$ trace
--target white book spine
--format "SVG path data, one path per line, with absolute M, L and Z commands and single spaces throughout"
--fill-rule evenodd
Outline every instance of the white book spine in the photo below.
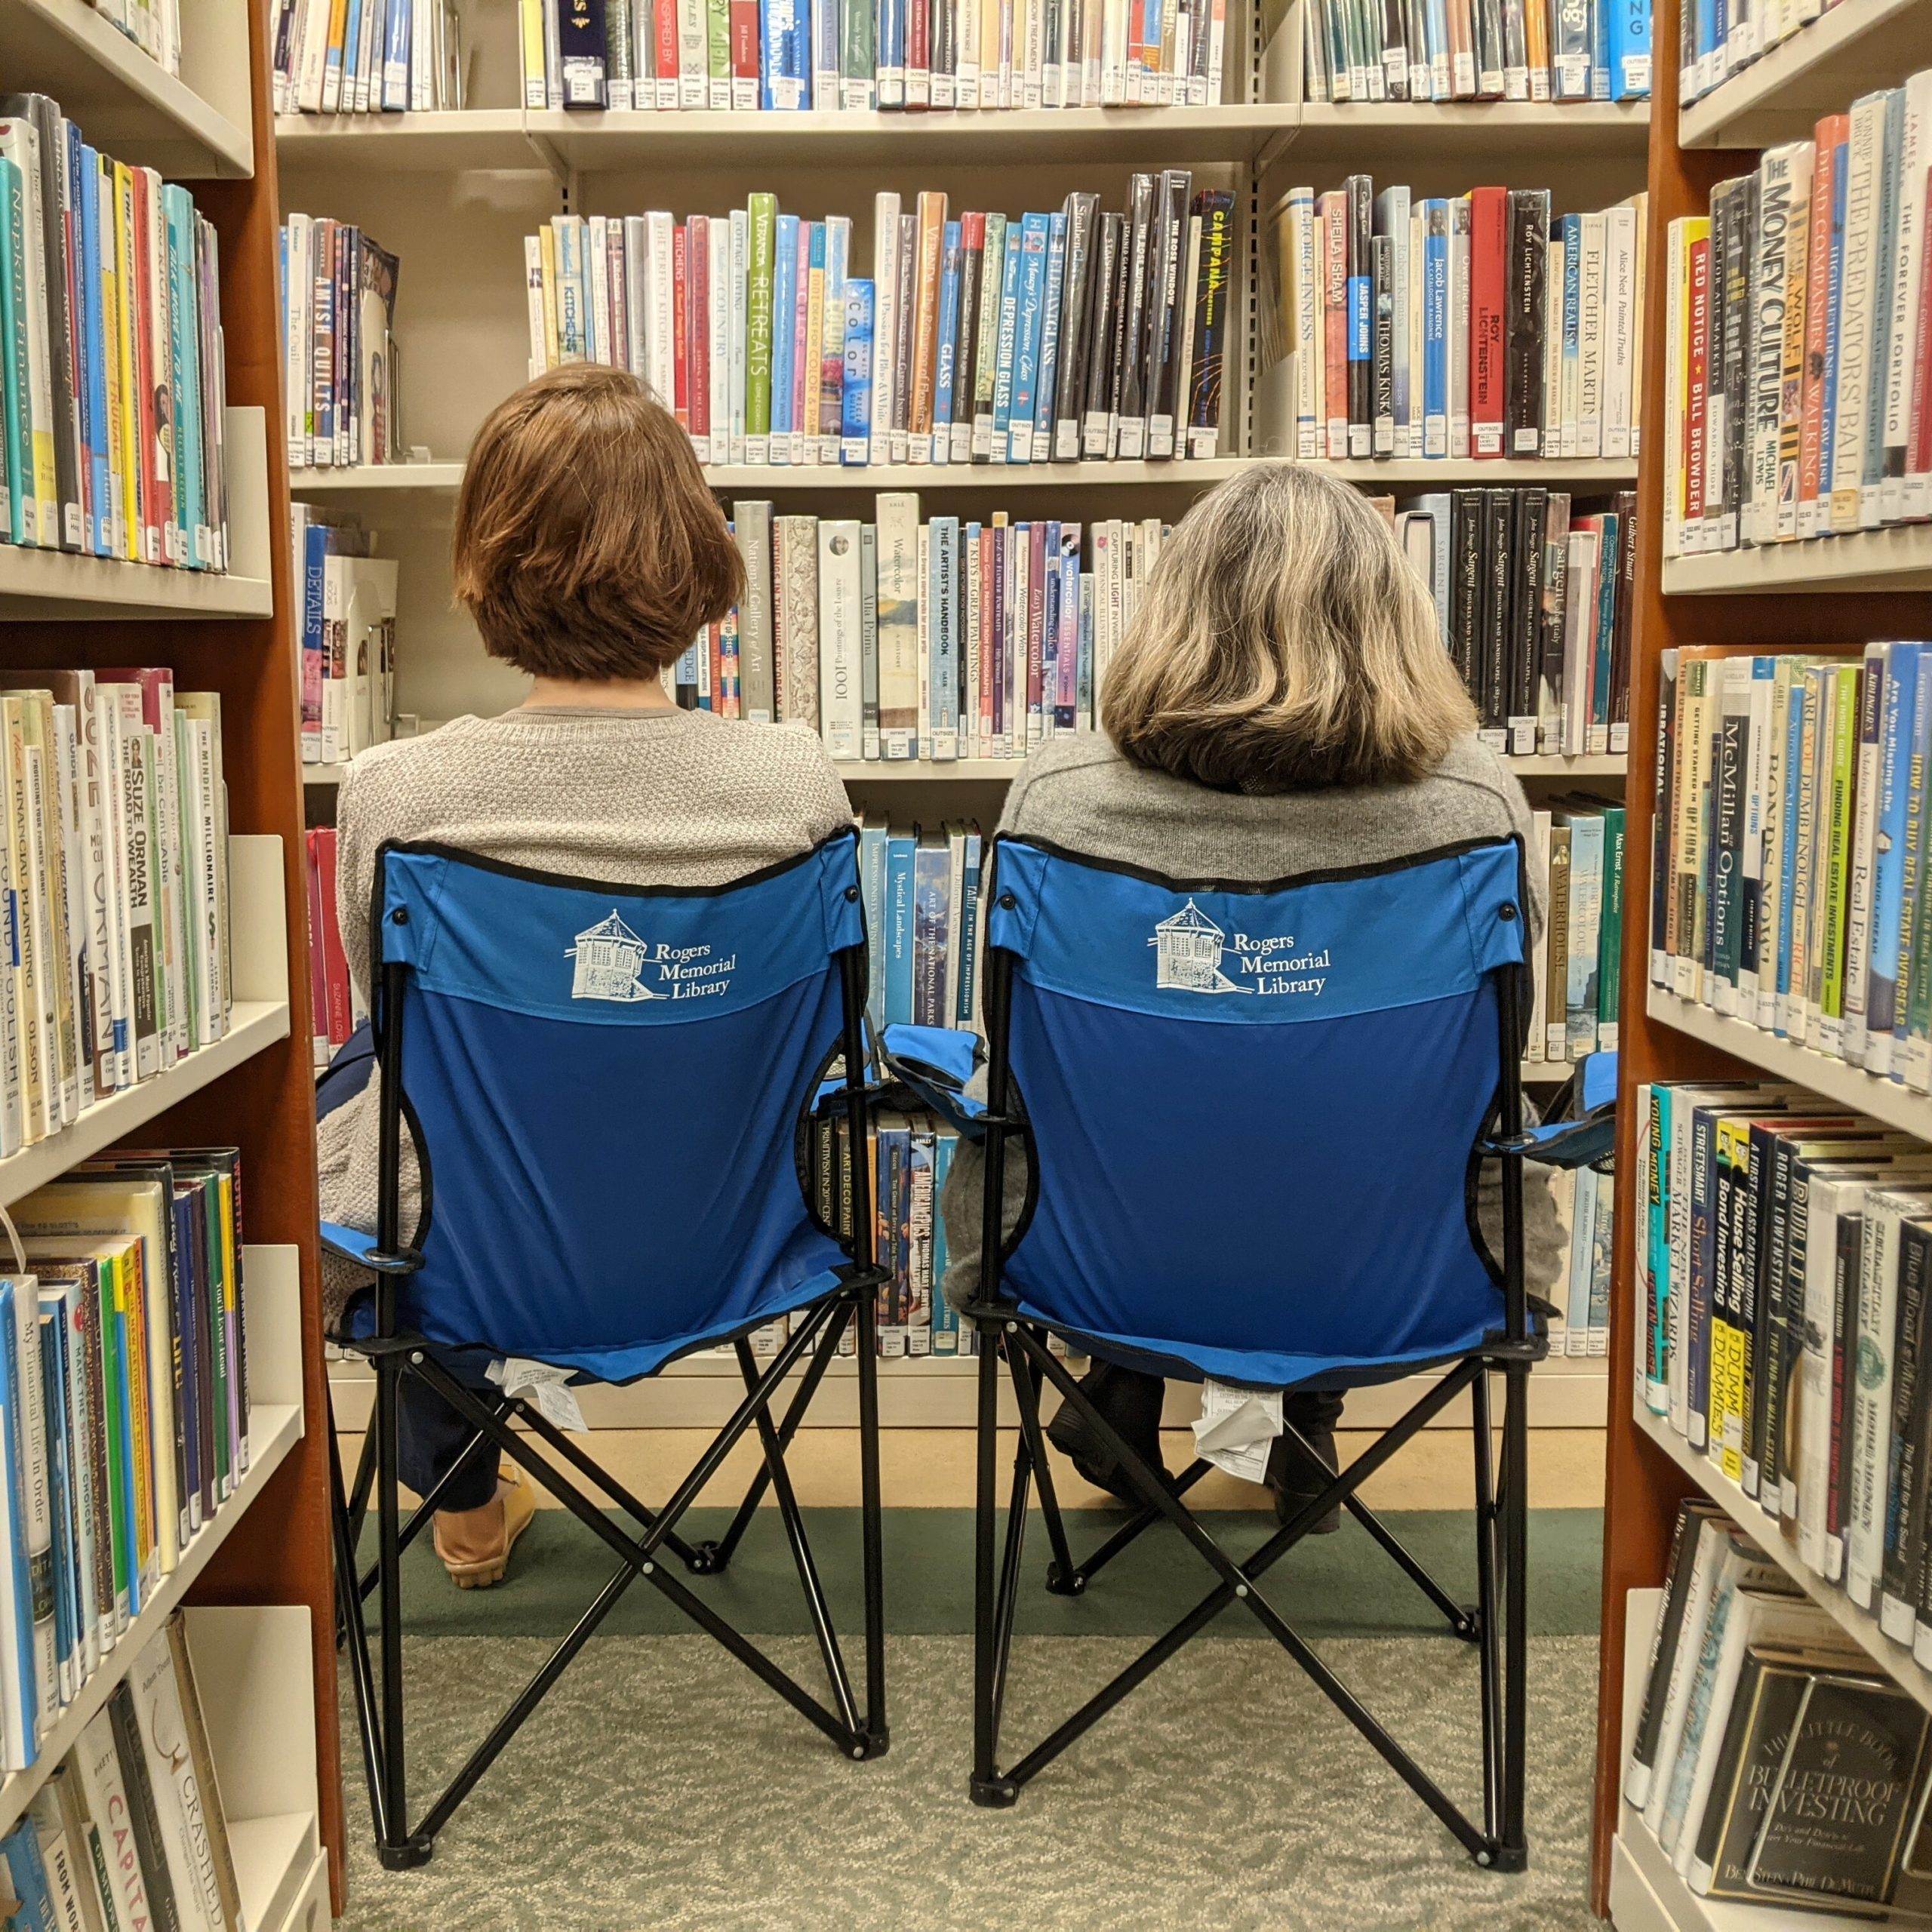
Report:
M 649 383 L 660 404 L 669 408 L 675 392 L 675 285 L 673 260 L 675 220 L 669 212 L 652 211 L 645 216 L 648 230 L 648 275 Z
M 1902 134 L 1897 174 L 1898 223 L 1897 255 L 1884 392 L 1885 471 L 1880 506 L 1882 518 L 1888 523 L 1920 513 L 1916 491 L 1907 484 L 1914 383 L 1923 383 L 1932 344 L 1916 340 L 1927 256 L 1928 161 L 1932 161 L 1932 67 L 1904 82 Z
M 1837 386 L 1832 447 L 1829 453 L 1829 530 L 1837 534 L 1859 529 L 1867 417 L 1871 406 L 1873 252 L 1881 243 L 1874 232 L 1879 197 L 1879 174 L 1883 165 L 1884 98 L 1870 95 L 1854 103 L 1850 112 L 1838 339 Z
M 1596 459 L 1602 455 L 1605 329 L 1604 312 L 1606 218 L 1603 213 L 1585 214 L 1581 220 L 1577 417 L 1577 457 Z
M 1471 426 L 1469 380 L 1469 325 L 1470 290 L 1470 204 L 1466 197 L 1452 202 L 1450 238 L 1450 294 L 1448 320 L 1448 383 L 1449 399 L 1448 454 L 1453 459 L 1467 460 L 1471 455 Z M 1328 398 L 1331 414 L 1335 399 Z
M 1638 321 L 1635 304 L 1636 226 L 1635 208 L 1621 205 L 1606 211 L 1606 247 L 1604 293 L 1607 306 L 1605 323 L 1607 340 L 1603 383 L 1601 454 L 1604 458 L 1628 458 L 1632 453 L 1632 396 Z
M 894 411 L 897 333 L 900 323 L 898 301 L 900 198 L 896 192 L 881 191 L 875 195 L 874 240 L 875 324 L 872 361 L 873 388 L 871 436 L 875 450 L 891 449 Z

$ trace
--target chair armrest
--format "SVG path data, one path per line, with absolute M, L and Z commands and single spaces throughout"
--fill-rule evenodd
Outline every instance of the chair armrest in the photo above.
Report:
M 423 1266 L 423 1257 L 419 1251 L 408 1247 L 398 1253 L 387 1253 L 377 1247 L 375 1236 L 364 1231 L 325 1220 L 319 1223 L 321 1244 L 324 1251 L 346 1262 L 380 1274 L 403 1275 L 414 1273 Z
M 1615 1119 L 1614 1111 L 1605 1110 L 1580 1121 L 1552 1123 L 1525 1130 L 1515 1137 L 1487 1137 L 1478 1143 L 1478 1152 L 1485 1158 L 1514 1153 L 1541 1164 L 1570 1171 L 1607 1158 L 1614 1146 Z

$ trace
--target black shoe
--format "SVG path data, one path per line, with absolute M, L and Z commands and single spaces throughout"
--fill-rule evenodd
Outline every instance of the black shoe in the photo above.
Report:
M 1291 1396 L 1285 1411 L 1285 1420 L 1296 1426 L 1312 1446 L 1323 1466 L 1318 1469 L 1311 1466 L 1299 1445 L 1284 1433 L 1272 1444 L 1265 1479 L 1273 1495 L 1277 1522 L 1285 1527 L 1320 1495 L 1338 1469 L 1334 1421 L 1340 1420 L 1340 1398 Z M 1311 1535 L 1332 1534 L 1340 1527 L 1341 1509 L 1339 1505 L 1317 1520 L 1305 1534 Z
M 1112 1364 L 1097 1363 L 1081 1380 L 1080 1389 L 1129 1447 L 1164 1479 L 1168 1475 L 1159 1441 L 1159 1424 L 1164 1391 L 1161 1379 Z M 1048 1439 L 1065 1454 L 1082 1478 L 1138 1510 L 1146 1501 L 1088 1420 L 1069 1401 L 1063 1401 L 1045 1431 Z

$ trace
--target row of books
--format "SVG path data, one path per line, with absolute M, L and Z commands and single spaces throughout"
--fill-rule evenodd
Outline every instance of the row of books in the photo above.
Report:
M 774 514 L 770 501 L 737 500 L 731 525 L 746 568 L 745 601 L 698 641 L 673 669 L 672 688 L 681 705 L 762 721 L 799 722 L 819 731 L 835 759 L 1015 758 L 1056 733 L 1094 729 L 1096 695 L 1166 532 L 1157 518 L 1139 523 L 1013 521 L 1000 512 L 983 521 L 946 515 L 923 520 L 916 493 L 890 491 L 876 498 L 876 522 Z
M 1218 441 L 1235 246 L 1232 192 L 1192 189 L 1188 170 L 1134 175 L 1124 211 L 1101 213 L 1098 195 L 1077 190 L 1054 213 L 949 214 L 944 193 L 921 192 L 912 211 L 891 191 L 875 196 L 872 275 L 855 275 L 851 217 L 814 221 L 780 214 L 775 195 L 758 192 L 728 217 L 557 217 L 525 243 L 532 374 L 577 359 L 630 368 L 675 409 L 702 460 L 715 463 L 962 463 L 1212 457 Z
M 847 111 L 1097 107 L 1103 105 L 1202 106 L 1220 102 L 1226 29 L 1226 0 L 518 0 L 524 105 L 531 109 Z
M 401 421 L 399 348 L 393 328 L 400 262 L 358 227 L 328 218 L 291 214 L 279 231 L 281 324 L 289 466 L 293 469 L 395 463 L 407 459 Z
M 1640 1210 L 1632 1234 L 1645 1333 L 1638 1353 L 1638 1398 L 1783 1525 L 1804 1568 L 1877 1618 L 1885 1635 L 1932 1663 L 1932 1567 L 1926 1562 L 1927 1471 L 1932 1457 L 1920 1364 L 1932 1361 L 1924 1322 L 1932 1241 L 1932 1163 L 1923 1142 L 1790 1085 L 1735 1083 L 1639 1087 L 1636 1097 Z
M 1889 1915 L 1918 1918 L 1932 1906 L 1932 1857 L 1922 1811 L 1927 1767 L 1928 1715 L 1715 1506 L 1699 1498 L 1680 1505 L 1654 1629 L 1642 1702 L 1623 1779 L 1623 1794 L 1694 1894 L 1747 1906 L 1830 1912 L 1833 1923 Z
M 467 63 L 461 15 L 451 0 L 275 0 L 270 64 L 274 112 L 335 114 L 460 110 L 467 106 Z
M 1393 500 L 1391 507 L 1399 540 L 1433 598 L 1442 635 L 1478 709 L 1484 740 L 1503 755 L 1619 755 L 1626 753 L 1635 529 L 1634 493 L 1574 503 L 1568 493 L 1531 488 L 1459 490 Z
M 0 814 L 0 884 L 13 934 L 11 964 L 0 971 L 0 1156 L 60 1131 L 97 1101 L 170 1068 L 182 1057 L 225 1035 L 232 1010 L 226 806 L 218 694 L 177 693 L 166 669 L 12 670 L 0 703 L 0 748 L 8 778 Z
M 331 521 L 300 501 L 291 503 L 291 551 L 300 595 L 297 641 L 300 670 L 301 744 L 304 763 L 340 764 L 394 735 L 394 667 L 398 565 L 371 554 L 374 538 L 352 518 Z
M 86 1164 L 14 1204 L 11 1215 L 24 1249 L 25 1268 L 0 1277 L 0 1398 L 8 1412 L 0 1448 L 7 1558 L 0 1569 L 0 1764 L 13 1771 L 33 1762 L 40 1740 L 108 1657 L 248 1468 L 249 1437 L 239 1157 L 232 1147 L 146 1153 L 123 1150 Z
M 309 940 L 313 1065 L 320 1072 L 347 1041 L 366 1014 L 352 981 L 337 918 L 337 848 L 336 827 L 319 826 L 304 832 L 309 908 Z
M 1454 198 L 1425 198 L 1356 174 L 1336 191 L 1291 188 L 1274 223 L 1263 354 L 1269 365 L 1290 357 L 1295 454 L 1303 460 L 1621 458 L 1638 454 L 1645 195 L 1600 212 L 1552 216 L 1549 190 L 1481 186 Z
M 1624 808 L 1611 800 L 1580 795 L 1561 798 L 1532 813 L 1533 839 L 1530 863 L 1540 869 L 1547 915 L 1540 949 L 1533 964 L 1536 992 L 1524 1057 L 1525 1064 L 1567 1065 L 1617 1048 L 1623 912 L 1623 863 L 1626 820 Z
M 29 1800 L 24 1817 L 0 1841 L 0 1856 L 15 1905 L 6 1924 L 20 1932 L 111 1932 L 152 1925 L 180 1927 L 181 1932 L 240 1932 L 242 1920 L 236 1869 L 183 1618 L 178 1611 L 151 1638 L 66 1757 Z
M 180 0 L 88 0 L 91 8 L 171 74 L 179 75 L 181 69 L 182 48 Z
M 1700 97 L 1774 48 L 1832 11 L 1843 0 L 1699 0 L 1681 10 L 1679 48 L 1680 102 L 1687 104 Z
M 1932 842 L 1932 814 L 1925 811 L 1927 751 L 1932 749 L 1932 645 L 1897 641 L 1868 645 L 1862 657 L 1751 656 L 1700 648 L 1663 654 L 1650 972 L 1651 982 L 1712 1010 L 1921 1091 L 1932 1091 L 1932 895 L 1923 889 Z
M 1576 101 L 1646 99 L 1651 92 L 1651 8 L 1648 0 L 1303 0 L 1304 96 L 1311 101 L 1451 100 Z
M 217 237 L 185 189 L 96 152 L 47 95 L 0 95 L 0 541 L 160 565 L 220 571 L 228 567 L 228 508 L 224 451 L 225 386 Z
M 1668 236 L 1665 555 L 1675 556 L 1841 535 L 1932 516 L 1932 69 L 1818 122 L 1814 140 L 1767 149 L 1755 172 L 1715 186 L 1708 214 L 1673 220 Z
M 1570 1234 L 1552 1303 L 1556 1310 L 1549 1323 L 1550 1351 L 1573 1357 L 1605 1357 L 1607 1353 L 1609 1310 L 1614 1226 L 1614 1180 L 1611 1172 L 1589 1167 L 1552 1176 L 1560 1211 Z

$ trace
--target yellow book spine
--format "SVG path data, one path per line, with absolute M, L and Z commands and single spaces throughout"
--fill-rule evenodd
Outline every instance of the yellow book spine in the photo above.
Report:
M 125 1322 L 127 1337 L 127 1366 L 134 1497 L 135 1560 L 146 1593 L 156 1574 L 152 1444 L 143 1242 L 137 1238 L 130 1241 L 115 1261 L 117 1313 Z
M 135 376 L 134 329 L 136 326 L 134 291 L 138 285 L 134 253 L 132 172 L 124 163 L 114 165 L 114 235 L 117 275 L 117 303 L 113 355 L 118 361 L 122 404 L 119 428 L 119 455 L 123 500 L 122 555 L 131 561 L 140 561 L 146 511 L 140 494 L 138 451 L 140 413 Z
M 542 0 L 519 0 L 521 31 L 521 62 L 526 109 L 543 109 L 547 107 L 548 100 Z
M 557 323 L 557 267 L 555 229 L 546 222 L 540 232 L 542 281 L 542 296 L 546 370 L 558 367 L 560 362 Z

